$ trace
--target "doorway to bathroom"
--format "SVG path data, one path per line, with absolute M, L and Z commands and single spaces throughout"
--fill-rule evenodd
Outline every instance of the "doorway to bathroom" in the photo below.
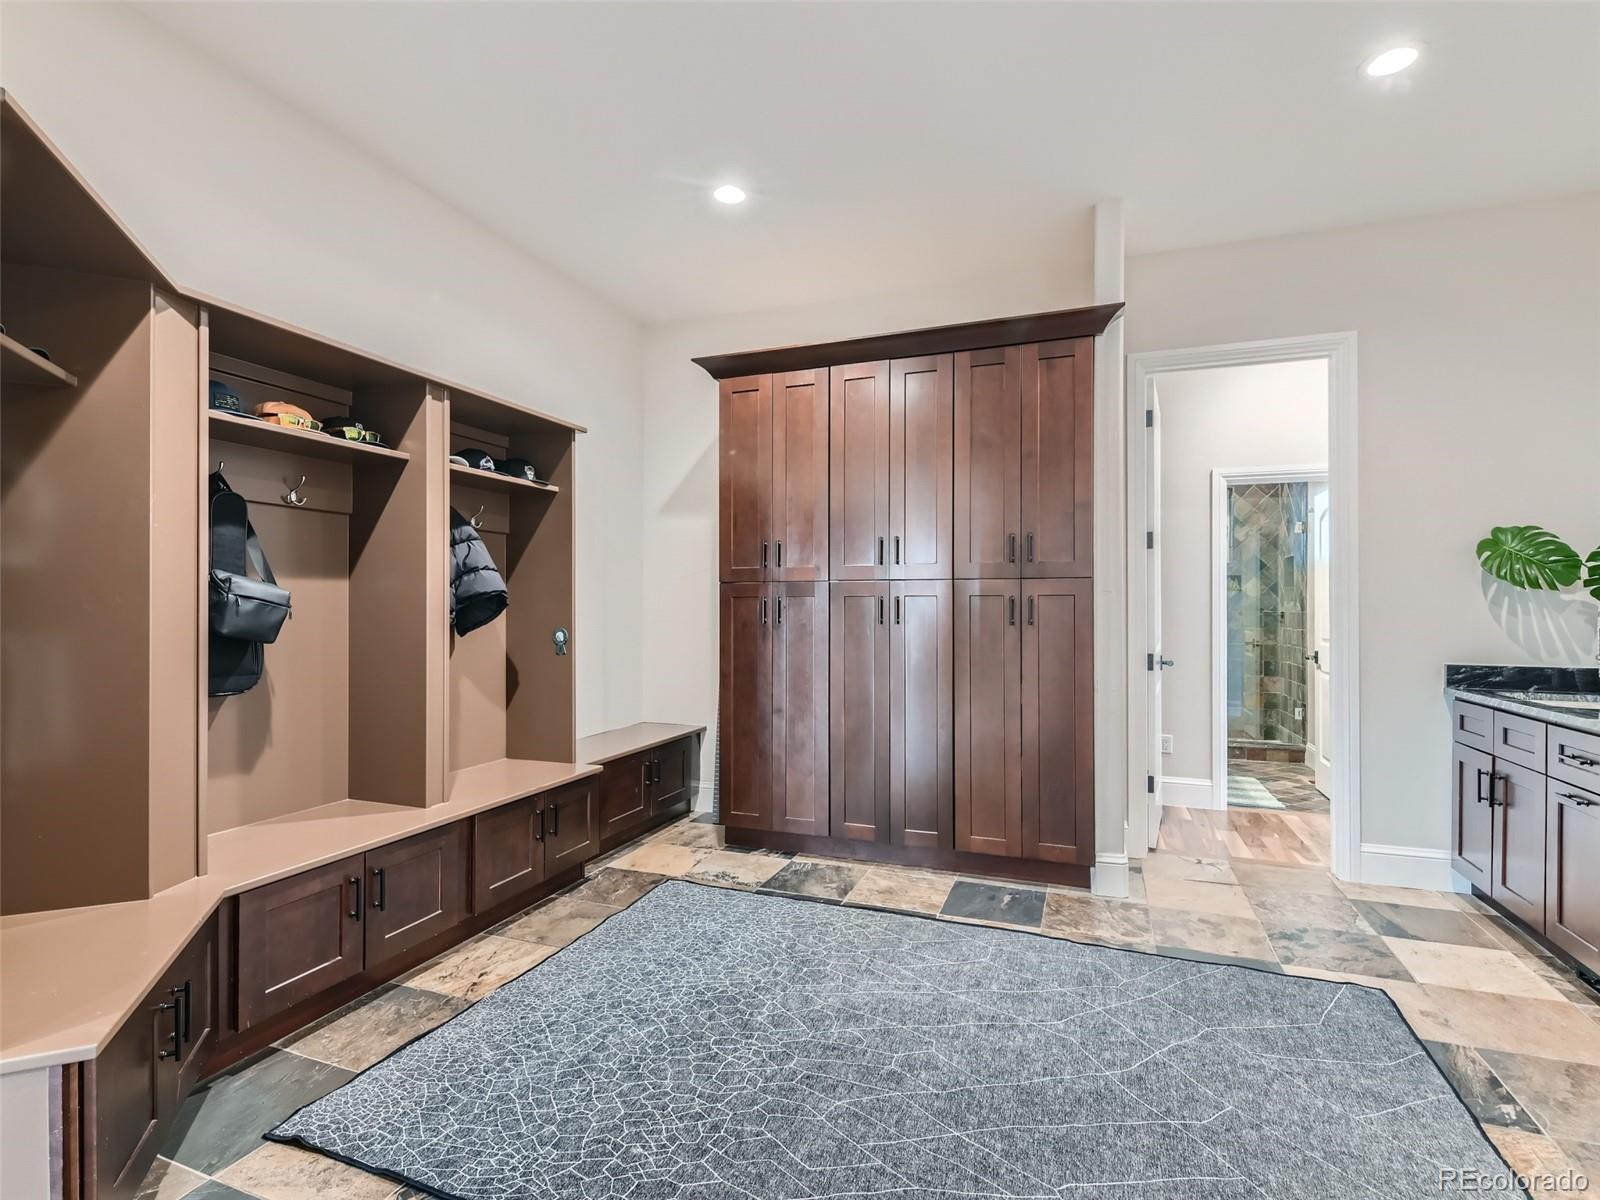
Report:
M 1330 563 L 1331 529 L 1326 468 L 1304 466 L 1215 471 L 1213 478 L 1214 555 L 1212 585 L 1215 740 L 1213 782 L 1236 824 L 1273 827 L 1290 857 L 1315 866 L 1328 866 L 1330 797 L 1332 792 Z M 1281 821 L 1250 820 L 1245 813 L 1295 814 Z

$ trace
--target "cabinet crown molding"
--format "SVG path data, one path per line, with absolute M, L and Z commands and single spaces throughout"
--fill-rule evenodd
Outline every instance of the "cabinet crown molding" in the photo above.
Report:
M 1123 310 L 1123 302 L 882 334 L 830 342 L 697 357 L 691 360 L 716 380 L 850 364 L 1100 335 Z

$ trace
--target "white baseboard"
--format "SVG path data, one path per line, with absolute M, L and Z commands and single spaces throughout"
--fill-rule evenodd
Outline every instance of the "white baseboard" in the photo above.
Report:
M 1360 849 L 1359 881 L 1368 884 L 1439 891 L 1456 891 L 1449 852 L 1441 849 L 1362 843 Z
M 1164 805 L 1204 808 L 1222 807 L 1216 803 L 1212 779 L 1162 776 L 1162 801 Z
M 1109 898 L 1126 898 L 1129 894 L 1129 860 L 1127 854 L 1105 853 L 1097 856 L 1096 863 L 1091 869 L 1091 891 L 1094 895 Z

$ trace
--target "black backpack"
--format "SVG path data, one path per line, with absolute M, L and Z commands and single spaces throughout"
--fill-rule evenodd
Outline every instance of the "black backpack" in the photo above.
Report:
M 264 644 L 275 640 L 290 611 L 290 595 L 277 584 L 251 524 L 245 499 L 231 489 L 219 471 L 211 474 L 208 695 L 215 697 L 242 694 L 259 682 L 264 670 Z M 254 564 L 258 578 L 249 578 L 247 564 Z

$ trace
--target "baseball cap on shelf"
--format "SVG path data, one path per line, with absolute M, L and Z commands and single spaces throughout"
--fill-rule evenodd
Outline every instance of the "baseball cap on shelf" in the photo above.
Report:
M 495 462 L 491 456 L 483 450 L 467 448 L 458 450 L 452 457 L 475 469 L 492 472 L 496 470 Z
M 520 458 L 508 458 L 499 461 L 494 468 L 499 473 L 530 482 L 536 483 L 543 482 L 538 476 L 534 467 L 528 460 Z

